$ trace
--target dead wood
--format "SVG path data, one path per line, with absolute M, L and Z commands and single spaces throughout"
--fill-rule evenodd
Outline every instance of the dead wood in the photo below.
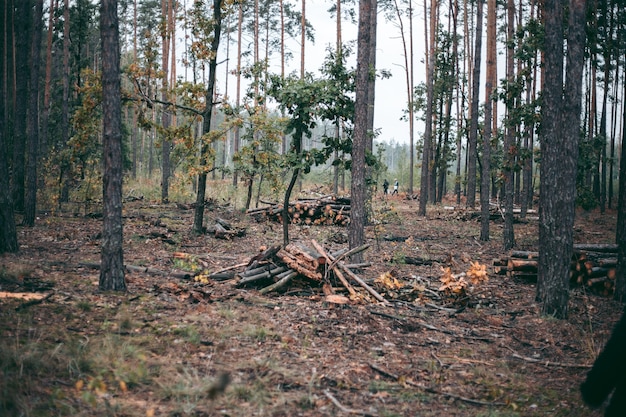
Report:
M 433 388 L 427 387 L 421 384 L 415 382 L 408 378 L 403 378 L 403 381 L 408 385 L 418 388 L 422 389 L 427 392 L 448 397 L 457 400 L 469 403 L 476 405 L 487 406 L 497 406 L 502 407 L 507 405 L 506 403 L 498 402 L 487 402 L 464 397 L 453 394 L 440 391 Z M 396 381 L 400 380 L 399 376 L 384 369 L 374 364 L 370 363 L 369 366 L 375 371 L 383 375 Z
M 301 262 L 299 258 L 292 254 L 282 249 L 277 252 L 276 256 L 284 263 L 290 268 L 302 275 L 312 280 L 317 281 L 322 281 L 322 274 L 315 269 L 311 269 L 309 265 L 306 264 L 306 262 Z
M 19 311 L 34 305 L 40 304 L 44 302 L 51 298 L 51 296 L 55 293 L 50 293 L 40 298 L 27 301 L 21 304 L 14 309 L 17 311 Z
M 262 294 L 265 294 L 269 292 L 277 290 L 281 288 L 298 275 L 298 273 L 291 270 L 287 270 L 281 274 L 277 275 L 278 281 L 258 291 Z
M 609 253 L 617 253 L 618 248 L 618 244 L 595 244 L 586 243 L 582 244 L 574 244 L 573 246 L 575 251 L 579 251 Z
M 333 265 L 332 270 L 335 275 L 340 281 L 346 289 L 347 289 L 351 296 L 356 296 L 356 292 L 349 283 L 344 276 L 340 269 Z M 314 239 L 312 239 L 312 243 L 316 250 L 327 260 L 327 264 L 331 265 L 332 263 L 331 257 L 329 255 L 319 243 Z
M 239 286 L 245 285 L 258 280 L 271 278 L 288 270 L 283 266 L 278 266 L 268 270 L 252 275 L 243 276 L 240 274 L 236 276 L 240 281 L 236 284 Z

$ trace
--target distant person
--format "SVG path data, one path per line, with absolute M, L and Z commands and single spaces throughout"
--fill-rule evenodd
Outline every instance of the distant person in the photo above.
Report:
M 386 178 L 383 183 L 383 187 L 384 195 L 388 195 L 389 183 Z
M 398 194 L 398 191 L 399 183 L 397 179 L 394 179 L 394 183 L 392 195 Z

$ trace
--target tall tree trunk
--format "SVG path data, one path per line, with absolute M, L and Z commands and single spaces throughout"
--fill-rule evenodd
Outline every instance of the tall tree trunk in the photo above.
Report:
M 496 5 L 496 0 L 487 0 L 487 48 L 485 96 L 485 113 L 483 143 L 483 149 L 480 196 L 481 208 L 481 226 L 480 241 L 488 241 L 490 237 L 489 225 L 490 221 L 490 212 L 489 208 L 490 198 L 491 166 L 491 138 L 492 134 L 491 127 L 492 110 L 495 104 L 492 99 L 493 89 L 497 81 L 495 78 L 496 60 L 496 18 L 497 12 Z
M 216 78 L 217 60 L 217 55 L 221 31 L 222 17 L 222 12 L 221 8 L 223 0 L 213 0 L 213 10 L 214 14 L 213 18 L 214 32 L 210 50 L 211 52 L 209 63 L 208 85 L 205 97 L 206 105 L 203 114 L 203 121 L 202 138 L 211 131 L 211 119 L 214 103 L 214 95 Z M 203 141 L 201 146 L 200 161 L 201 172 L 198 178 L 198 186 L 193 228 L 194 233 L 199 234 L 203 233 L 203 221 L 204 213 L 207 173 L 205 170 L 208 166 L 209 162 L 208 160 L 209 156 L 210 144 Z
M 513 223 L 514 185 L 515 160 L 517 153 L 517 147 L 515 141 L 515 128 L 514 123 L 511 119 L 516 100 L 513 96 L 515 79 L 514 66 L 514 54 L 515 42 L 514 38 L 515 24 L 515 7 L 514 0 L 507 0 L 507 15 L 508 19 L 507 30 L 507 63 L 506 67 L 507 85 L 507 103 L 511 107 L 508 112 L 508 122 L 506 128 L 504 142 L 504 159 L 503 170 L 505 195 L 504 208 L 503 249 L 507 251 L 515 246 L 515 240 Z
M 70 64 L 69 60 L 70 54 L 70 0 L 64 0 L 63 21 L 64 19 L 63 34 L 62 83 L 61 125 L 60 129 L 62 137 L 60 139 L 60 146 L 65 147 L 69 140 L 70 136 L 69 96 L 70 88 Z M 59 198 L 59 203 L 67 202 L 69 199 L 69 188 L 70 162 L 64 158 L 61 162 L 59 178 L 60 193 Z
M 430 13 L 430 41 L 427 64 L 427 101 L 426 105 L 424 141 L 420 183 L 420 199 L 418 215 L 422 216 L 426 216 L 426 208 L 429 197 L 429 189 L 431 166 L 431 151 L 433 139 L 433 121 L 434 95 L 434 73 L 436 46 L 436 32 L 438 9 L 438 2 L 435 0 L 431 0 Z
M 133 108 L 132 128 L 131 139 L 131 153 L 132 163 L 131 174 L 133 179 L 137 178 L 138 165 L 139 161 L 138 156 L 138 143 L 139 137 L 138 114 L 138 108 Z M 134 0 L 133 5 L 133 63 L 137 64 L 137 0 Z
M 341 0 L 337 0 L 336 5 L 336 47 L 337 63 L 341 64 L 343 61 L 342 34 L 342 21 Z M 333 164 L 333 194 L 338 194 L 339 176 L 340 164 Z M 339 142 L 341 135 L 341 121 L 339 118 L 336 122 L 335 131 L 335 139 Z M 281 22 L 282 27 L 281 36 L 284 43 L 284 28 L 283 15 L 281 12 Z M 283 134 L 283 153 L 285 152 L 286 146 L 286 136 Z M 335 149 L 334 154 L 335 161 L 339 158 L 339 151 Z M 283 65 L 281 74 L 284 79 L 284 67 Z M 281 54 L 284 58 L 284 49 Z M 281 1 L 281 10 L 282 12 L 282 0 Z
M 238 48 L 237 55 L 236 97 L 236 104 L 237 112 L 240 113 L 241 79 L 242 40 L 243 26 L 243 2 L 240 2 L 238 8 L 238 24 L 237 47 Z M 233 154 L 237 154 L 239 152 L 240 136 L 240 130 L 239 125 L 235 127 L 233 142 Z M 233 175 L 233 187 L 237 188 L 238 182 L 238 174 L 237 170 L 234 170 Z
M 100 23 L 102 57 L 103 123 L 103 227 L 101 253 L 101 264 L 99 282 L 99 289 L 105 291 L 126 291 L 123 257 L 122 195 L 122 143 L 121 98 L 119 24 L 117 12 L 117 0 L 101 0 Z
M 52 43 L 53 39 L 56 9 L 56 3 L 59 0 L 50 0 L 47 34 L 46 49 L 46 61 L 44 88 L 44 92 L 43 107 L 41 115 L 40 149 L 41 153 L 44 158 L 47 154 L 48 148 L 48 134 L 49 122 L 50 100 L 50 96 L 52 72 Z
M 43 0 L 35 0 L 35 7 L 33 17 L 33 33 L 30 51 L 31 51 L 31 65 L 29 99 L 29 114 L 27 130 L 28 134 L 28 160 L 26 180 L 26 190 L 23 222 L 25 226 L 34 226 L 36 214 L 37 180 L 38 153 L 39 147 L 39 83 L 41 39 L 43 24 L 42 20 L 43 16 Z
M 300 68 L 300 74 L 301 78 L 304 78 L 305 70 L 305 56 L 306 34 L 306 0 L 301 0 L 302 3 L 301 8 L 301 45 Z
M 161 32 L 162 46 L 162 69 L 163 73 L 161 97 L 163 102 L 169 102 L 169 97 L 168 91 L 169 89 L 168 81 L 169 75 L 169 62 L 171 30 L 171 10 L 173 6 L 170 0 L 161 0 L 162 22 Z M 161 203 L 168 203 L 169 199 L 170 156 L 171 142 L 169 131 L 171 123 L 171 115 L 170 110 L 166 105 L 162 112 L 162 124 L 163 130 L 161 148 L 162 151 L 161 156 L 162 169 L 161 176 Z
M 477 160 L 478 113 L 479 94 L 481 63 L 483 7 L 483 0 L 478 0 L 477 5 L 476 34 L 475 36 L 474 59 L 472 71 L 472 82 L 470 126 L 468 140 L 467 194 L 466 207 L 475 207 Z
M 375 105 L 375 94 L 376 76 L 370 76 L 368 81 L 367 110 L 367 129 L 366 154 L 373 155 L 373 144 L 375 133 L 374 127 Z M 371 0 L 370 33 L 370 44 L 369 65 L 370 71 L 376 71 L 376 49 L 378 0 Z M 366 201 L 365 224 L 369 224 L 370 212 L 372 205 L 372 194 L 373 188 L 371 185 L 373 182 L 372 168 L 367 164 L 365 165 Z
M 368 88 L 370 74 L 369 70 L 371 49 L 371 32 L 370 28 L 372 7 L 375 7 L 376 0 L 359 0 L 359 19 L 358 28 L 355 109 L 355 124 L 352 151 L 351 210 L 351 219 L 348 236 L 350 248 L 356 248 L 364 243 L 365 209 L 366 188 L 365 177 L 365 154 L 368 138 L 367 125 L 368 107 Z M 356 263 L 362 260 L 362 253 L 352 257 Z
M 626 143 L 626 129 L 622 130 L 622 141 L 619 170 L 617 213 L 616 242 L 618 245 L 618 259 L 614 295 L 614 299 L 623 303 L 626 299 L 626 146 L 623 145 Z M 626 123 L 626 111 L 623 111 L 622 124 Z M 624 87 L 626 90 L 626 80 L 623 80 Z
M 542 156 L 540 194 L 539 253 L 537 298 L 541 305 L 541 313 L 559 318 L 567 317 L 568 310 L 570 265 L 573 248 L 573 230 L 575 213 L 576 177 L 580 131 L 580 117 L 582 90 L 582 74 L 584 58 L 586 0 L 569 0 L 566 79 L 563 85 L 563 4 L 557 0 L 545 0 L 544 6 L 545 28 L 545 83 L 542 112 L 542 135 L 541 146 Z
M 405 65 L 407 65 L 407 80 L 409 88 L 408 106 L 409 106 L 409 159 L 409 178 L 408 191 L 409 195 L 413 195 L 414 181 L 415 150 L 414 123 L 414 103 L 413 99 L 414 89 L 414 56 L 413 33 L 413 7 L 412 0 L 408 0 L 409 14 L 409 57 L 407 63 L 406 54 L 406 45 L 405 48 Z M 402 33 L 403 43 L 405 42 L 404 37 L 404 33 Z M 396 10 L 398 7 L 396 1 Z
M 16 88 L 13 145 L 12 184 L 11 188 L 15 211 L 23 211 L 25 202 L 25 154 L 27 131 L 28 87 L 30 70 L 29 63 L 30 40 L 32 17 L 32 0 L 17 1 L 14 30 L 15 38 L 15 61 L 16 61 L 14 78 L 16 83 Z
M 8 31 L 10 27 L 7 23 L 7 10 L 6 3 L 0 3 L 0 190 L 9 190 L 8 149 L 8 141 L 7 132 L 5 124 L 6 120 L 5 105 L 7 85 L 6 63 L 10 49 L 5 47 Z M 0 254 L 17 252 L 19 248 L 13 208 L 13 203 L 11 193 L 7 192 L 0 192 Z
M 412 44 L 412 40 L 407 41 L 405 33 L 401 10 L 397 0 L 394 0 L 394 4 L 402 43 L 404 60 L 404 67 L 406 83 L 407 103 L 409 130 L 409 159 L 410 163 L 409 172 L 409 194 L 413 194 L 414 158 L 415 151 L 414 138 L 414 111 L 415 111 L 413 99 L 414 91 L 413 85 Z M 409 11 L 410 19 L 412 19 L 412 1 L 409 1 Z M 407 50 L 407 45 L 410 41 L 411 47 Z M 413 38 L 410 35 L 409 39 Z

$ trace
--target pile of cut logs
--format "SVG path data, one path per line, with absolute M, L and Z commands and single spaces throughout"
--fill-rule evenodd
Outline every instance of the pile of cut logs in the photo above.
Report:
M 208 278 L 216 280 L 235 279 L 237 286 L 253 286 L 258 288 L 261 294 L 283 289 L 292 281 L 297 278 L 305 280 L 307 286 L 321 286 L 326 297 L 337 303 L 348 302 L 348 298 L 337 294 L 338 290 L 347 291 L 351 299 L 364 297 L 358 295 L 353 285 L 357 285 L 361 287 L 374 298 L 381 302 L 386 302 L 384 298 L 352 270 L 367 267 L 370 263 L 354 264 L 348 264 L 342 260 L 367 249 L 370 245 L 364 245 L 357 248 L 329 253 L 316 241 L 311 240 L 313 248 L 290 244 L 283 247 L 279 245 L 270 247 L 264 250 L 249 260 L 242 272 L 237 273 L 231 270 L 242 265 L 224 269 L 208 276 Z
M 611 244 L 575 244 L 570 269 L 570 285 L 585 285 L 594 293 L 601 295 L 608 296 L 613 293 L 615 283 L 617 260 L 617 245 Z M 536 282 L 539 253 L 530 251 L 512 251 L 507 258 L 493 259 L 494 273 Z
M 334 225 L 345 226 L 349 224 L 350 218 L 350 198 L 331 196 L 325 196 L 320 198 L 310 199 L 301 198 L 294 202 L 289 203 L 288 211 L 289 215 L 289 222 L 293 224 L 320 225 Z M 248 214 L 258 221 L 270 220 L 282 223 L 283 211 L 283 204 L 272 204 L 265 207 L 252 209 L 248 210 Z

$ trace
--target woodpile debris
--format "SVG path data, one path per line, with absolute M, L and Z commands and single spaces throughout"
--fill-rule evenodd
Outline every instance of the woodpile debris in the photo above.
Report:
M 348 264 L 343 260 L 367 249 L 370 245 L 365 245 L 349 250 L 344 249 L 334 252 L 330 252 L 325 249 L 316 240 L 311 240 L 312 248 L 294 244 L 290 244 L 285 246 L 277 245 L 265 249 L 251 259 L 239 273 L 234 271 L 241 268 L 241 264 L 212 273 L 205 278 L 216 280 L 234 279 L 237 287 L 255 287 L 262 294 L 283 289 L 292 281 L 299 280 L 306 286 L 321 287 L 327 300 L 334 303 L 346 303 L 351 300 L 362 299 L 367 296 L 358 292 L 355 287 L 360 287 L 366 291 L 368 295 L 380 302 L 386 303 L 386 299 L 355 273 L 353 269 L 365 267 L 369 264 Z
M 570 269 L 570 285 L 584 285 L 593 293 L 605 296 L 612 295 L 615 283 L 617 260 L 617 244 L 575 244 Z M 505 258 L 493 259 L 494 273 L 536 282 L 539 253 L 531 251 L 513 251 Z
M 317 198 L 301 198 L 294 202 L 289 203 L 288 211 L 289 215 L 289 222 L 293 224 L 316 225 L 330 225 L 347 226 L 350 221 L 350 198 L 334 196 L 324 196 Z M 257 221 L 264 221 L 269 220 L 282 223 L 283 209 L 283 204 L 273 204 L 260 208 L 250 209 L 246 212 Z

